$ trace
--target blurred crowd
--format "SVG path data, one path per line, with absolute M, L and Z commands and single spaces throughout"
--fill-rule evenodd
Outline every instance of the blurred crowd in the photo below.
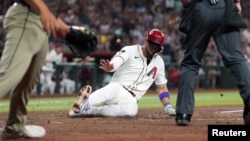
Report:
M 169 85 L 175 87 L 178 83 L 178 66 L 183 56 L 183 42 L 185 35 L 178 31 L 178 23 L 179 23 L 182 10 L 182 6 L 180 0 L 100 0 L 67 0 L 62 5 L 59 15 L 67 24 L 71 25 L 84 26 L 95 32 L 98 37 L 98 41 L 97 52 L 105 53 L 119 51 L 124 45 L 141 44 L 144 42 L 145 34 L 150 28 L 158 28 L 166 34 L 165 47 L 162 56 L 166 65 L 166 73 L 169 78 Z M 51 61 L 54 63 L 69 62 L 75 61 L 83 63 L 86 62 L 95 60 L 90 57 L 83 58 L 76 60 L 69 58 L 70 52 L 64 40 L 61 39 L 51 38 L 52 50 L 60 48 L 59 59 Z M 217 49 L 212 39 L 211 39 L 210 43 L 204 56 L 203 61 L 204 65 L 217 66 L 223 66 L 222 60 L 217 51 Z M 196 87 L 200 87 L 199 81 L 201 83 L 205 75 L 211 80 L 211 87 L 215 88 L 217 84 L 216 83 L 217 76 L 220 75 L 220 71 L 213 69 L 206 71 L 201 68 L 199 73 L 200 77 Z M 242 38 L 243 50 L 250 65 L 250 28 L 246 28 L 242 33 Z M 3 36 L 2 22 L 9 2 L 5 0 L 0 0 L 1 4 L 0 15 L 0 35 Z M 249 26 L 250 14 L 250 1 L 242 1 L 243 16 Z M 41 89 L 43 94 L 44 92 L 54 93 L 54 85 L 49 79 L 46 83 L 53 88 L 47 88 L 46 92 L 44 87 Z M 72 81 L 72 87 L 67 89 L 66 94 L 75 91 L 75 85 Z M 0 56 L 2 50 L 4 47 L 4 42 L 1 38 L 0 43 Z M 89 70 L 83 70 L 84 78 L 90 74 Z M 107 78 L 104 78 L 105 82 L 108 81 L 109 75 L 107 75 Z M 64 72 L 63 76 L 68 76 Z M 62 89 L 60 93 L 65 93 Z M 45 82 L 46 79 L 40 79 Z M 49 58 L 49 50 L 47 59 Z M 41 78 L 45 78 L 47 77 L 41 76 Z M 54 72 L 53 67 L 51 72 Z M 51 77 L 53 81 L 53 75 Z M 45 64 L 49 62 L 48 60 Z

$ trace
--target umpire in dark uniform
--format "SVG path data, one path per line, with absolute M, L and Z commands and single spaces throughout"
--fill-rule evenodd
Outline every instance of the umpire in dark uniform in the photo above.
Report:
M 250 69 L 248 64 L 243 55 L 242 50 L 240 35 L 240 28 L 244 27 L 244 24 L 239 14 L 241 10 L 240 0 L 196 0 L 194 3 L 189 0 L 181 0 L 183 4 L 184 8 L 192 8 L 191 20 L 190 29 L 188 29 L 186 33 L 186 37 L 184 47 L 184 58 L 180 66 L 181 73 L 180 80 L 178 88 L 178 92 L 176 106 L 176 111 L 177 115 L 175 120 L 177 125 L 184 126 L 188 125 L 194 112 L 194 92 L 197 75 L 199 69 L 201 65 L 201 60 L 204 53 L 207 47 L 209 41 L 211 37 L 213 37 L 219 52 L 222 57 L 224 65 L 228 68 L 235 80 L 240 93 L 241 98 L 243 99 L 244 105 L 244 110 L 243 114 L 244 124 L 250 124 L 250 111 L 249 113 L 250 105 Z M 234 12 L 235 17 L 228 17 L 228 15 L 233 15 L 232 13 L 228 14 L 228 12 Z

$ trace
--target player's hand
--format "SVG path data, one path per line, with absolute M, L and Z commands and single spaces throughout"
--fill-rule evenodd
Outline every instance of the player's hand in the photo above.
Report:
M 56 18 L 51 12 L 48 7 L 45 3 L 44 1 L 40 0 L 25 0 L 25 4 L 26 3 L 33 8 L 39 13 L 41 22 L 43 27 L 43 29 L 48 35 L 49 36 L 51 35 L 56 36 L 56 31 L 59 25 L 57 23 Z
M 56 31 L 57 29 L 56 33 L 56 37 L 58 38 L 62 38 L 62 39 L 66 37 L 66 36 L 70 31 L 70 26 L 69 26 L 63 21 L 59 18 L 57 18 L 57 23 L 58 25 Z
M 240 2 L 236 2 L 238 3 L 234 3 L 234 5 L 239 14 L 240 14 L 242 10 Z
M 56 36 L 56 32 L 58 28 L 59 24 L 58 25 L 57 20 L 53 14 L 48 10 L 42 10 L 44 11 L 40 12 L 40 19 L 42 23 L 44 31 L 50 36 L 51 35 L 55 37 Z
M 114 67 L 112 63 L 111 64 L 109 60 L 102 59 L 101 61 L 100 59 L 100 64 L 99 68 L 100 68 L 106 72 L 108 72 L 112 71 Z

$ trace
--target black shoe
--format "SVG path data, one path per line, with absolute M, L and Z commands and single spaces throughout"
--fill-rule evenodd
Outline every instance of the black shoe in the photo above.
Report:
M 192 115 L 191 114 L 187 114 L 177 113 L 176 116 L 175 121 L 176 119 L 176 125 L 179 126 L 187 126 L 189 123 L 191 119 Z
M 2 132 L 2 139 L 7 140 L 8 139 L 12 139 L 25 138 L 25 136 L 21 133 L 14 133 L 8 132 L 4 130 Z
M 243 114 L 244 124 L 246 125 L 250 125 L 250 98 L 249 96 L 246 100 L 245 102 L 244 100 L 244 110 Z
M 247 114 L 244 118 L 244 124 L 246 125 L 250 125 L 250 113 L 249 111 L 248 116 Z

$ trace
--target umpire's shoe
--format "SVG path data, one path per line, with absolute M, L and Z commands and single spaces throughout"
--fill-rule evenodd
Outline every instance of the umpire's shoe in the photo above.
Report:
M 176 115 L 175 122 L 176 120 L 176 125 L 179 126 L 187 126 L 189 123 L 191 119 L 192 115 L 190 114 L 177 113 Z
M 250 125 L 250 96 L 248 96 L 248 97 L 244 102 L 244 110 L 243 114 L 244 122 L 245 125 Z

